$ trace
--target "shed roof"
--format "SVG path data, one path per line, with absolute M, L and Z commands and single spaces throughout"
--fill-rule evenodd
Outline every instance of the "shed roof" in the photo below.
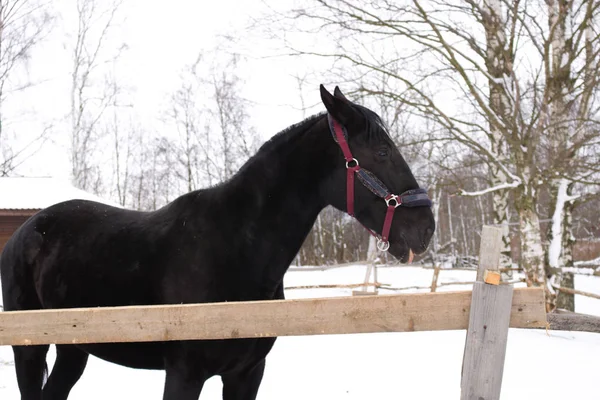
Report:
M 104 199 L 100 197 L 77 188 L 71 185 L 68 181 L 56 178 L 40 177 L 21 177 L 17 178 L 9 177 L 2 177 L 0 180 L 0 210 L 39 210 L 64 201 L 75 199 L 79 199 L 95 201 L 113 206 L 119 206 L 118 204 Z

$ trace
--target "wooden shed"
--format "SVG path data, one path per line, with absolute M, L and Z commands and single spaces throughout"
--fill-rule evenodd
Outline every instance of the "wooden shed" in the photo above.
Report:
M 73 187 L 68 181 L 55 178 L 13 178 L 1 177 L 0 182 L 0 253 L 11 235 L 30 217 L 42 209 L 57 203 L 73 199 L 82 199 L 96 201 L 116 206 L 117 205 L 92 194 Z

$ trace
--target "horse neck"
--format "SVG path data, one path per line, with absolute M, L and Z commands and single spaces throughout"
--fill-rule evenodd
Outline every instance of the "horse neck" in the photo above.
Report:
M 302 123 L 289 130 L 279 134 L 261 149 L 224 188 L 235 206 L 245 205 L 236 214 L 236 235 L 244 235 L 242 251 L 248 251 L 256 268 L 262 268 L 269 281 L 281 281 L 285 272 L 300 248 L 321 210 L 327 205 L 320 192 L 323 182 L 340 160 L 324 116 L 317 116 Z

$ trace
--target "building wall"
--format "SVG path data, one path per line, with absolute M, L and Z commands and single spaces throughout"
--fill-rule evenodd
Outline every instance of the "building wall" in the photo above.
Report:
M 1 253 L 6 243 L 12 235 L 31 215 L 0 215 L 0 253 Z

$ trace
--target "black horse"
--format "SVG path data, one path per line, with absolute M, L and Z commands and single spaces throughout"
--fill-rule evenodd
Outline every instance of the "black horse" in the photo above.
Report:
M 4 305 L 6 311 L 51 308 L 168 304 L 283 299 L 283 277 L 321 210 L 329 204 L 347 212 L 347 201 L 353 202 L 353 212 L 359 221 L 372 231 L 381 232 L 385 222 L 388 226 L 389 252 L 403 262 L 426 250 L 435 227 L 429 201 L 375 113 L 346 99 L 336 86 L 333 96 L 321 85 L 321 97 L 328 113 L 316 115 L 274 136 L 230 180 L 215 187 L 185 194 L 155 212 L 140 212 L 120 209 L 89 201 L 75 200 L 54 205 L 33 216 L 11 237 L 0 258 Z M 65 399 L 84 371 L 89 354 L 126 367 L 166 370 L 164 399 L 198 399 L 205 380 L 214 375 L 222 376 L 224 400 L 255 399 L 263 374 L 266 357 L 275 342 L 274 338 L 110 344 L 56 345 L 57 359 L 45 384 L 47 346 L 13 346 L 18 385 L 23 399 Z M 360 180 L 352 194 L 347 189 L 347 181 L 356 174 Z M 359 176 L 357 163 L 353 158 L 360 161 L 364 174 Z M 405 196 L 386 194 L 387 187 Z M 415 207 L 396 207 L 401 200 Z

